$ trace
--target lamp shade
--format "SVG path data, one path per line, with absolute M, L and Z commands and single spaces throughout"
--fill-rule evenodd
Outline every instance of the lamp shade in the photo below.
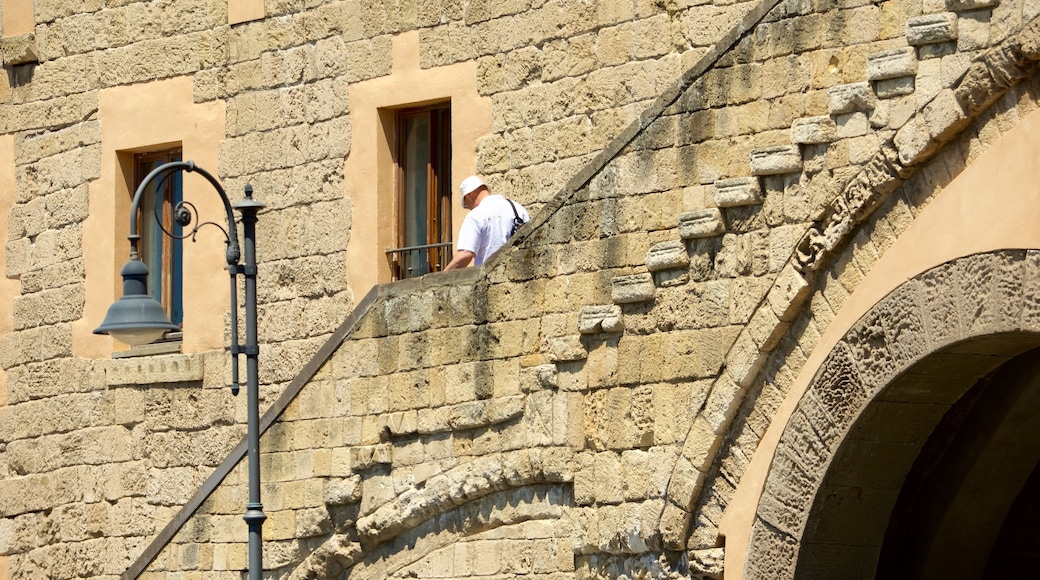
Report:
M 147 293 L 148 267 L 136 257 L 132 257 L 122 269 L 121 274 L 123 278 L 123 296 L 111 305 L 102 324 L 92 332 L 96 334 L 109 334 L 118 340 L 132 346 L 147 344 L 160 338 L 165 332 L 179 330 L 179 327 L 170 321 L 162 305 Z

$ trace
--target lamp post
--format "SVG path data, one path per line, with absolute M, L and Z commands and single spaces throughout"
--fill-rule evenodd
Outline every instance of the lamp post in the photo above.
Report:
M 94 334 L 110 334 L 116 339 L 131 345 L 147 344 L 159 338 L 167 331 L 179 329 L 168 318 L 163 307 L 147 293 L 148 268 L 139 258 L 138 216 L 141 199 L 148 185 L 154 180 L 179 171 L 195 172 L 205 178 L 219 194 L 226 213 L 227 229 L 214 222 L 199 222 L 187 235 L 177 236 L 162 229 L 164 235 L 181 239 L 191 237 L 204 225 L 213 225 L 224 231 L 226 239 L 226 258 L 230 277 L 232 381 L 232 394 L 239 392 L 238 362 L 240 353 L 246 355 L 247 371 L 247 421 L 248 501 L 244 518 L 248 525 L 248 580 L 261 580 L 262 564 L 262 525 L 266 518 L 260 499 L 258 360 L 255 230 L 258 211 L 265 205 L 253 199 L 251 186 L 245 186 L 245 199 L 232 205 L 219 182 L 208 172 L 190 161 L 176 161 L 161 165 L 150 172 L 135 191 L 130 212 L 130 259 L 121 271 L 124 293 L 110 308 L 102 324 L 94 330 Z M 238 278 L 244 276 L 246 344 L 238 344 Z M 181 202 L 174 209 L 174 220 L 183 227 L 191 223 L 195 207 L 187 202 Z M 243 231 L 245 265 L 238 264 L 241 257 L 233 209 L 240 213 Z

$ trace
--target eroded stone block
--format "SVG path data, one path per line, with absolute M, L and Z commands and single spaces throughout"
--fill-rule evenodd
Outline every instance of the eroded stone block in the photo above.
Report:
M 552 364 L 545 364 L 527 368 L 521 370 L 521 391 L 529 393 L 549 389 L 556 389 L 558 386 L 558 371 L 556 365 Z
M 835 139 L 836 125 L 834 121 L 827 115 L 796 119 L 792 125 L 791 134 L 792 142 L 799 144 L 818 144 L 829 143 Z
M 831 115 L 845 114 L 856 111 L 865 111 L 874 109 L 876 105 L 876 98 L 868 82 L 860 82 L 832 87 L 828 92 L 829 96 L 829 111 Z
M 983 9 L 996 7 L 1000 4 L 999 0 L 946 0 L 945 5 L 947 10 L 956 12 Z
M 602 332 L 609 333 L 615 333 L 623 331 L 622 315 L 620 307 L 615 305 L 584 306 L 579 313 L 578 329 L 581 334 L 593 334 Z
M 670 241 L 659 243 L 649 249 L 646 260 L 648 269 L 653 272 L 671 269 L 684 268 L 688 267 L 689 263 L 689 258 L 684 243 L 680 240 L 676 241 Z
M 204 365 L 200 355 L 172 355 L 110 360 L 108 364 L 105 376 L 107 385 L 111 386 L 185 382 L 202 380 L 204 376 Z
M 731 207 L 761 204 L 763 200 L 760 183 L 756 177 L 746 177 L 715 181 L 714 186 L 714 195 L 716 204 L 720 207 Z M 752 165 L 754 171 L 754 163 L 755 153 L 752 151 Z M 799 171 L 801 160 L 799 153 L 798 157 Z
M 952 12 L 935 13 L 912 18 L 907 21 L 906 34 L 908 44 L 915 46 L 948 42 L 957 39 L 957 15 Z
M 798 146 L 784 145 L 756 149 L 752 150 L 750 155 L 751 167 L 751 173 L 756 176 L 792 173 L 799 173 L 802 169 L 802 158 Z
M 902 78 L 880 80 L 876 84 L 876 90 L 878 98 L 883 99 L 890 99 L 911 94 L 915 91 L 916 84 L 915 77 L 900 77 Z
M 679 231 L 681 239 L 696 239 L 716 236 L 726 232 L 720 209 L 715 208 L 709 208 L 679 215 Z
M 569 335 L 571 336 L 558 337 L 551 340 L 550 345 L 550 357 L 553 362 L 585 360 L 588 356 L 588 353 L 581 341 L 580 335 Z
M 614 303 L 619 304 L 634 303 L 650 301 L 654 299 L 656 292 L 653 280 L 652 275 L 647 273 L 616 277 L 612 279 L 612 299 Z
M 19 35 L 7 37 L 0 39 L 0 52 L 2 52 L 4 66 L 11 66 L 39 62 L 37 47 L 34 33 L 27 33 Z
M 392 464 L 391 444 L 387 443 L 382 443 L 374 445 L 355 446 L 350 448 L 351 471 L 358 472 L 364 471 L 378 464 Z
M 917 70 L 917 62 L 914 47 L 906 47 L 872 54 L 867 57 L 867 77 L 869 81 L 876 81 L 916 75 Z

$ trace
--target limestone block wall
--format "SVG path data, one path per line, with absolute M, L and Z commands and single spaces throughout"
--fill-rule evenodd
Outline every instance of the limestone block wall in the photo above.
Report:
M 234 446 L 244 418 L 244 402 L 229 395 L 226 356 L 221 350 L 190 352 L 138 362 L 106 360 L 109 346 L 88 335 L 98 322 L 89 314 L 108 305 L 92 303 L 89 272 L 107 269 L 112 277 L 125 257 L 125 245 L 92 234 L 107 231 L 122 217 L 105 215 L 90 202 L 91 190 L 117 162 L 104 152 L 99 92 L 188 77 L 197 104 L 220 104 L 227 117 L 215 172 L 233 198 L 248 181 L 268 208 L 260 221 L 262 376 L 265 406 L 275 399 L 355 305 L 346 274 L 352 192 L 344 190 L 343 164 L 352 147 L 347 88 L 351 83 L 391 74 L 393 37 L 407 31 L 420 31 L 422 67 L 477 60 L 479 89 L 494 100 L 495 132 L 480 143 L 480 170 L 499 188 L 535 208 L 549 199 L 581 164 L 637 115 L 683 68 L 750 5 L 737 3 L 663 6 L 647 2 L 525 2 L 505 4 L 326 2 L 267 2 L 263 19 L 230 26 L 224 0 L 63 2 L 36 0 L 29 12 L 32 22 L 0 45 L 9 82 L 0 84 L 0 125 L 9 195 L 0 196 L 5 228 L 0 317 L 0 386 L 6 386 L 0 471 L 5 500 L 0 527 L 0 570 L 8 565 L 11 577 L 115 577 L 128 565 Z M 173 367 L 193 369 L 174 381 L 168 374 Z M 162 414 L 188 413 L 183 425 Z M 200 524 L 193 538 L 203 538 L 207 526 Z M 586 96 L 577 104 L 569 97 L 580 91 Z
M 1020 5 L 1003 4 L 989 15 L 994 23 L 983 42 L 953 43 L 947 14 L 930 50 L 890 48 L 915 37 L 919 7 L 896 2 L 879 7 L 839 6 L 818 12 L 781 2 L 753 14 L 754 33 L 737 33 L 679 82 L 549 203 L 505 253 L 478 272 L 432 276 L 378 291 L 266 437 L 274 483 L 269 563 L 287 577 L 469 576 L 527 573 L 525 550 L 542 550 L 540 571 L 585 577 L 690 575 L 718 576 L 723 569 L 722 517 L 778 403 L 845 297 L 928 201 L 966 161 L 951 161 L 963 147 L 985 149 L 990 105 L 1025 112 L 1033 110 L 1032 83 L 1015 86 L 1034 69 L 1036 27 Z M 177 555 L 191 544 L 183 535 L 153 565 L 154 573 L 195 566 Z M 858 44 L 832 34 L 839 22 L 874 15 L 879 26 L 856 29 Z M 240 508 L 210 501 L 198 517 L 232 517 Z M 937 66 L 944 81 L 929 90 L 920 70 Z M 933 155 L 971 125 L 953 151 L 932 164 Z M 228 560 L 215 558 L 211 569 L 229 569 Z M 477 550 L 506 557 L 474 560 Z M 297 491 L 287 504 L 279 487 Z M 792 27 L 804 35 L 779 34 Z
M 37 66 L 15 69 L 0 120 L 14 140 L 16 190 L 8 217 L 5 275 L 21 284 L 11 303 L 13 329 L 0 342 L 9 395 L 0 424 L 0 548 L 14 578 L 117 577 L 129 569 L 155 579 L 171 573 L 236 579 L 245 564 L 245 476 L 232 451 L 241 434 L 244 404 L 227 393 L 226 353 L 215 351 L 127 361 L 76 357 L 73 326 L 83 322 L 85 189 L 100 173 L 97 90 L 191 74 L 197 101 L 227 103 L 227 138 L 220 143 L 219 174 L 230 192 L 251 181 L 268 208 L 261 216 L 262 381 L 271 424 L 263 439 L 265 565 L 281 577 L 458 577 L 542 574 L 558 577 L 720 576 L 725 556 L 722 517 L 781 398 L 841 302 L 913 217 L 908 196 L 922 207 L 966 161 L 931 158 L 970 126 L 981 136 L 957 146 L 985 149 L 988 128 L 1014 119 L 985 117 L 991 103 L 1023 113 L 1035 106 L 1030 78 L 1037 56 L 1033 8 L 1022 2 L 936 3 L 891 0 L 878 4 L 673 5 L 566 2 L 451 5 L 268 3 L 264 20 L 227 27 L 222 3 L 37 4 Z M 479 167 L 498 189 L 541 210 L 504 253 L 484 268 L 380 287 L 356 303 L 343 271 L 351 206 L 340 169 L 351 148 L 346 85 L 391 73 L 393 35 L 419 28 L 424 67 L 476 59 L 479 88 L 494 101 L 493 133 L 478 143 Z M 159 530 L 179 521 L 169 542 Z

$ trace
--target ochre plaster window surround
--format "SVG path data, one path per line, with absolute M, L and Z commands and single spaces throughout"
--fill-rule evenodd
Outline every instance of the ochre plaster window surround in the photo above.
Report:
M 398 185 L 395 140 L 395 116 L 398 111 L 450 102 L 450 183 L 445 184 L 450 192 L 456 191 L 461 179 L 479 171 L 476 167 L 476 142 L 491 133 L 492 111 L 491 99 L 480 95 L 476 86 L 477 73 L 475 61 L 427 69 L 420 69 L 419 36 L 417 30 L 396 35 L 392 41 L 392 66 L 390 75 L 349 85 L 351 149 L 344 166 L 346 194 L 351 197 L 353 218 L 345 265 L 351 292 L 360 297 L 375 285 L 391 281 L 391 270 L 387 265 L 386 249 L 398 247 L 397 207 Z M 455 239 L 465 213 L 456 195 L 451 198 L 451 239 Z
M 439 103 L 431 106 L 381 111 L 380 116 L 392 115 L 395 150 L 394 160 L 396 176 L 396 248 L 387 251 L 392 280 L 403 279 L 441 270 L 450 261 L 452 236 L 451 115 L 450 103 Z
M 121 279 L 118 273 L 129 257 L 129 215 L 135 177 L 135 155 L 180 149 L 182 158 L 214 172 L 218 166 L 218 146 L 225 135 L 225 103 L 221 101 L 196 104 L 193 97 L 193 78 L 187 76 L 130 86 L 102 89 L 99 94 L 98 122 L 101 133 L 101 178 L 89 185 L 90 214 L 83 227 L 86 298 L 84 317 L 73 325 L 73 350 L 77 357 L 106 358 L 125 346 L 107 336 L 92 334 L 113 301 L 121 297 Z M 183 338 L 179 349 L 186 354 L 223 348 L 225 315 L 229 308 L 223 238 L 219 230 L 213 228 L 200 231 L 196 243 L 183 242 Z M 223 203 L 203 177 L 192 173 L 182 175 L 184 199 L 195 205 L 200 216 L 223 216 Z
M 264 0 L 228 0 L 228 24 L 231 25 L 263 19 L 265 16 L 265 11 Z
M 34 0 L 3 0 L 0 3 L 0 8 L 2 8 L 2 15 L 3 37 L 11 37 L 34 32 L 35 25 L 34 18 Z

